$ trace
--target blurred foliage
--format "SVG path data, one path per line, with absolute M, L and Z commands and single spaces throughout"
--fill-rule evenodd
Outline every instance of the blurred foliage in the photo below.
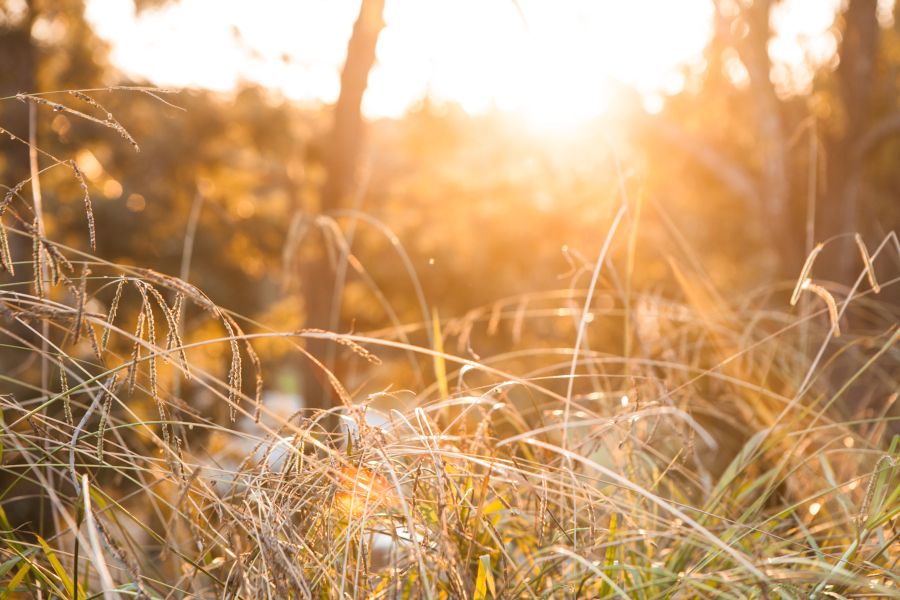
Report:
M 468 310 L 503 299 L 571 286 L 582 287 L 621 195 L 644 204 L 632 279 L 644 290 L 678 292 L 667 257 L 705 272 L 719 288 L 745 293 L 783 277 L 780 300 L 803 259 L 809 155 L 805 128 L 815 116 L 822 147 L 844 127 L 834 63 L 820 68 L 809 91 L 778 97 L 784 135 L 790 145 L 790 200 L 787 223 L 776 226 L 684 146 L 687 138 L 754 177 L 763 171 L 764 148 L 758 144 L 758 107 L 750 88 L 728 76 L 732 41 L 718 35 L 707 49 L 706 68 L 685 74 L 686 90 L 669 98 L 658 116 L 642 111 L 641 101 L 622 89 L 619 109 L 569 136 L 544 136 L 499 113 L 471 117 L 455 106 L 422 101 L 402 119 L 371 123 L 355 207 L 398 236 L 429 300 L 443 316 L 462 317 Z M 113 262 L 143 265 L 174 276 L 181 272 L 188 218 L 196 201 L 200 209 L 188 278 L 217 303 L 278 329 L 303 326 L 303 306 L 297 291 L 309 285 L 331 295 L 332 282 L 298 281 L 297 260 L 326 255 L 319 237 L 303 233 L 302 218 L 316 216 L 323 175 L 323 150 L 329 108 L 301 108 L 260 88 L 245 87 L 228 96 L 190 89 L 167 97 L 178 109 L 140 93 L 104 90 L 109 85 L 147 83 L 126 81 L 106 60 L 107 49 L 84 22 L 82 0 L 5 2 L 0 18 L 0 53 L 5 62 L 0 74 L 0 123 L 24 139 L 28 134 L 26 105 L 8 98 L 17 92 L 99 88 L 94 97 L 128 129 L 141 146 L 138 154 L 127 149 L 116 132 L 42 107 L 39 117 L 39 144 L 57 157 L 76 159 L 87 176 L 97 220 L 99 255 Z M 387 313 L 371 290 L 375 284 L 403 323 L 416 324 L 413 341 L 426 341 L 425 324 L 408 272 L 380 226 L 345 213 L 335 217 L 345 235 L 352 231 L 352 250 L 366 274 L 348 270 L 338 330 L 367 330 L 388 326 Z M 898 222 L 900 143 L 887 138 L 866 161 L 858 222 L 866 240 L 879 239 Z M 45 175 L 48 227 L 55 239 L 85 250 L 87 240 L 78 182 L 61 169 Z M 900 38 L 896 28 L 881 28 L 872 97 L 872 118 L 899 110 L 897 96 Z M 9 187 L 28 176 L 25 146 L 6 139 L 0 141 L 0 180 Z M 821 206 L 828 194 L 826 166 L 816 168 Z M 621 289 L 623 277 L 611 267 L 602 285 Z M 771 234 L 794 241 L 792 254 L 775 246 Z M 73 97 L 54 98 L 80 110 L 91 109 Z M 612 254 L 621 258 L 627 240 L 616 239 Z M 662 124 L 677 126 L 678 136 L 660 134 Z M 486 353 L 501 345 L 482 339 Z M 139 2 L 139 10 L 160 3 Z
M 191 89 L 155 97 L 109 65 L 106 47 L 85 23 L 82 0 L 32 0 L 0 3 L 0 126 L 14 135 L 0 138 L 0 184 L 11 190 L 29 176 L 27 91 L 97 117 L 101 124 L 30 100 L 38 115 L 37 145 L 51 156 L 77 161 L 92 198 L 99 261 L 91 258 L 81 184 L 68 168 L 50 168 L 41 174 L 48 236 L 94 269 L 81 285 L 28 295 L 32 282 L 29 185 L 3 216 L 17 264 L 15 277 L 3 272 L 4 332 L 12 341 L 0 349 L 0 409 L 16 417 L 2 473 L 16 494 L 0 511 L 7 546 L 19 550 L 18 524 L 46 532 L 54 527 L 38 473 L 68 479 L 55 456 L 46 469 L 31 466 L 33 422 L 48 428 L 56 448 L 98 457 L 90 485 L 147 530 L 117 536 L 163 550 L 170 534 L 216 574 L 232 550 L 255 561 L 285 560 L 277 544 L 250 546 L 247 527 L 299 524 L 270 537 L 295 548 L 313 542 L 284 572 L 343 578 L 347 567 L 321 569 L 319 555 L 350 556 L 369 532 L 351 528 L 359 479 L 390 505 L 388 477 L 409 476 L 427 502 L 416 508 L 417 526 L 446 545 L 428 560 L 455 598 L 473 578 L 481 596 L 498 581 L 512 594 L 518 578 L 496 572 L 501 548 L 520 539 L 515 563 L 526 564 L 543 544 L 566 544 L 564 527 L 547 523 L 548 481 L 560 510 L 583 501 L 590 513 L 571 515 L 596 540 L 586 553 L 610 575 L 620 569 L 614 548 L 653 566 L 634 582 L 649 597 L 680 584 L 686 565 L 725 565 L 716 542 L 681 544 L 682 523 L 645 502 L 657 495 L 706 508 L 701 520 L 735 548 L 760 561 L 781 558 L 800 543 L 824 587 L 834 560 L 820 546 L 874 557 L 848 575 L 846 586 L 868 586 L 869 568 L 885 579 L 896 559 L 868 531 L 897 517 L 888 490 L 896 475 L 896 359 L 896 269 L 886 251 L 875 265 L 883 296 L 854 298 L 850 332 L 822 356 L 813 349 L 833 324 L 825 308 L 787 303 L 801 264 L 811 245 L 839 234 L 814 265 L 821 299 L 840 299 L 864 265 L 849 233 L 859 230 L 870 248 L 896 227 L 900 213 L 899 131 L 900 30 L 880 25 L 864 99 L 850 93 L 860 83 L 845 71 L 867 51 L 858 39 L 815 73 L 808 88 L 786 92 L 754 65 L 769 34 L 740 21 L 765 22 L 772 2 L 736 3 L 745 10 L 722 15 L 703 68 L 684 74 L 687 85 L 653 114 L 626 88 L 611 114 L 563 135 L 539 132 L 500 112 L 477 116 L 425 99 L 401 119 L 370 122 L 354 195 L 338 210 L 322 211 L 331 107 L 300 107 L 264 89 L 247 85 L 229 95 Z M 354 333 L 387 361 L 370 369 L 366 352 L 346 338 L 329 339 L 338 356 L 325 357 L 356 402 L 425 408 L 447 431 L 435 437 L 427 420 L 410 425 L 410 438 L 377 433 L 355 409 L 347 411 L 361 438 L 323 445 L 317 416 L 294 441 L 297 490 L 259 504 L 262 519 L 227 490 L 240 475 L 264 491 L 277 469 L 266 464 L 293 420 L 304 358 L 291 345 L 310 342 L 303 299 L 311 291 L 339 301 L 334 330 Z M 168 352 L 182 334 L 191 368 L 209 379 L 181 380 L 178 365 L 144 355 L 147 371 L 136 376 L 140 395 L 108 401 L 105 417 L 93 415 L 85 433 L 113 424 L 107 464 L 92 433 L 69 443 L 75 421 L 51 400 L 38 420 L 15 414 L 49 397 L 70 399 L 81 415 L 109 360 L 121 371 L 141 357 L 129 332 L 154 313 Z M 577 472 L 570 460 L 524 443 L 492 447 L 497 437 L 537 432 L 556 443 L 563 394 L 578 401 L 576 417 L 611 421 L 572 437 L 593 457 L 653 490 L 607 505 L 615 490 L 599 481 L 566 491 Z M 217 337 L 239 337 L 238 320 L 262 358 L 270 420 L 264 438 L 250 416 L 229 423 L 229 403 L 253 386 L 248 347 Z M 595 262 L 616 215 L 624 215 L 584 322 L 583 365 L 567 393 L 569 360 Z M 35 299 L 81 310 L 117 333 L 105 355 L 68 329 L 73 319 L 62 311 L 46 316 Z M 678 411 L 712 432 L 721 451 L 698 452 L 693 425 L 630 414 L 643 408 Z M 535 590 L 586 589 L 563 560 L 536 577 Z M 864 30 L 874 6 L 855 0 L 836 19 L 833 34 Z M 419 482 L 431 437 L 439 438 L 448 472 Z M 51 583 L 58 580 L 36 559 L 10 558 L 3 568 Z M 70 394 L 56 391 L 58 372 L 71 362 L 93 381 Z M 168 578 L 188 563 L 146 552 L 141 566 Z M 780 539 L 758 553 L 756 537 L 733 532 L 741 520 Z M 439 349 L 480 363 L 471 373 L 428 354 Z M 724 574 L 711 584 L 748 593 L 755 580 Z M 43 322 L 63 351 L 44 350 L 30 320 Z M 833 482 L 829 444 L 857 451 L 836 463 L 841 487 Z M 666 563 L 646 561 L 659 549 L 640 524 L 659 527 Z M 328 263 L 324 280 L 306 279 L 300 266 L 314 260 Z M 138 153 L 105 121 L 113 118 L 137 140 Z M 840 515 L 832 528 L 806 529 L 821 509 L 823 518 Z M 388 347 L 399 339 L 418 346 L 408 359 Z M 84 501 L 77 479 L 65 500 L 72 508 Z M 734 79 L 734 60 L 746 61 L 750 81 Z M 124 272 L 133 278 L 118 305 L 116 286 Z M 489 489 L 493 476 L 508 478 L 509 492 Z M 48 566 L 60 565 L 51 546 L 40 544 Z M 493 474 L 487 455 L 516 470 Z M 491 368 L 525 376 L 515 386 Z M 788 477 L 817 461 L 822 472 Z M 393 466 L 372 467 L 388 448 Z M 239 510 L 222 517 L 225 495 Z M 136 9 L 153 9 L 166 1 L 143 0 Z M 178 499 L 170 520 L 158 508 Z M 597 579 L 588 592 L 609 592 Z M 65 92 L 84 89 L 92 101 Z

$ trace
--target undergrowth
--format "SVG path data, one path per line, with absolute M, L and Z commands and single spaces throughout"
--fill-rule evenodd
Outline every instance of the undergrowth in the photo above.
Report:
M 860 241 L 860 277 L 844 287 L 815 280 L 815 249 L 788 303 L 788 288 L 725 299 L 698 273 L 672 262 L 680 293 L 669 297 L 631 288 L 632 242 L 619 274 L 607 252 L 617 235 L 632 238 L 638 222 L 624 198 L 598 258 L 574 265 L 571 286 L 558 292 L 504 300 L 448 321 L 424 307 L 421 323 L 377 332 L 345 335 L 314 330 L 278 331 L 232 314 L 185 281 L 145 269 L 118 265 L 46 238 L 38 169 L 33 155 L 31 178 L 8 186 L 2 205 L 1 343 L 13 367 L 3 373 L 0 597 L 445 598 L 865 598 L 898 596 L 900 450 L 897 426 L 897 308 L 879 304 L 876 293 L 898 282 L 876 280 L 874 265 L 900 250 L 895 233 L 871 249 Z M 303 342 L 323 337 L 362 357 L 373 371 L 408 354 L 422 386 L 363 394 L 345 389 L 337 375 L 328 376 L 338 403 L 331 411 L 283 413 L 263 403 L 263 366 L 253 344 L 276 339 L 310 361 Z M 523 326 L 558 323 L 541 347 L 512 346 L 508 353 L 479 357 L 467 350 L 474 331 L 516 340 Z M 19 95 L 32 109 L 61 111 L 114 129 L 137 148 L 128 131 L 85 91 L 71 93 L 99 118 L 45 96 Z M 51 167 L 69 168 L 83 190 L 89 247 L 95 245 L 89 191 L 75 162 L 40 152 L 35 143 L 12 135 Z M 186 339 L 185 321 L 208 323 L 204 339 Z M 181 398 L 187 384 L 212 401 L 198 407 Z

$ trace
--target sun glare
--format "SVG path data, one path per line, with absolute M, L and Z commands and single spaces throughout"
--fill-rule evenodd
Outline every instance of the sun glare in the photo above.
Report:
M 426 95 L 436 102 L 454 102 L 472 115 L 497 110 L 518 116 L 537 131 L 570 130 L 603 114 L 616 100 L 616 90 L 629 85 L 643 96 L 644 107 L 653 113 L 661 109 L 665 95 L 679 92 L 684 87 L 686 70 L 703 65 L 703 51 L 712 32 L 713 6 L 708 0 L 632 0 L 626 1 L 564 0 L 552 3 L 541 0 L 386 0 L 386 27 L 379 39 L 375 64 L 362 108 L 368 117 L 398 117 Z M 298 101 L 332 103 L 338 95 L 340 70 L 359 2 L 259 0 L 252 3 L 229 0 L 182 0 L 136 15 L 132 3 L 119 0 L 88 0 L 87 16 L 100 36 L 110 41 L 112 61 L 126 72 L 164 86 L 193 86 L 228 92 L 244 81 L 257 83 Z M 816 8 L 797 1 L 786 1 L 775 16 L 778 35 L 770 46 L 781 88 L 808 87 L 807 58 L 820 63 L 831 59 L 836 41 L 828 30 L 837 0 L 828 0 Z
M 571 127 L 604 113 L 618 81 L 648 93 L 677 91 L 682 86 L 681 67 L 699 61 L 710 30 L 711 5 L 703 0 L 673 3 L 663 0 L 637 0 L 625 2 L 510 0 L 387 0 L 385 18 L 387 25 L 378 44 L 377 59 L 363 107 L 369 117 L 398 117 L 426 94 L 437 102 L 455 102 L 471 113 L 500 110 L 519 115 L 538 129 Z M 115 0 L 89 0 L 88 16 L 100 35 L 112 42 L 112 60 L 128 73 L 147 78 L 160 85 L 203 87 L 227 92 L 243 80 L 259 83 L 300 101 L 334 102 L 338 92 L 340 68 L 359 2 L 257 0 L 253 3 L 205 0 L 184 0 L 136 15 L 130 2 Z

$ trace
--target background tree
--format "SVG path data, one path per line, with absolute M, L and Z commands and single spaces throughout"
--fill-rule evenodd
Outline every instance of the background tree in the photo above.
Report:
M 331 130 L 327 140 L 325 181 L 321 190 L 318 214 L 327 214 L 347 206 L 348 195 L 355 190 L 357 173 L 364 142 L 364 122 L 361 110 L 363 96 L 367 86 L 369 73 L 375 61 L 375 51 L 379 35 L 383 27 L 384 0 L 363 0 L 348 45 L 346 59 L 341 75 L 340 93 L 333 110 Z M 306 314 L 306 327 L 333 330 L 339 325 L 332 317 L 334 303 L 339 301 L 334 293 L 332 273 L 321 247 L 315 255 L 307 260 L 302 277 L 302 285 Z M 304 401 L 307 407 L 326 408 L 330 405 L 330 386 L 317 366 L 310 364 L 305 367 L 304 386 Z M 333 368 L 334 364 L 327 356 L 333 357 L 332 345 L 322 340 L 309 340 L 307 347 L 313 356 L 324 359 L 326 368 Z M 306 216 L 313 221 L 317 213 L 313 211 Z M 327 236 L 323 233 L 323 245 L 328 243 Z
M 661 118 L 642 114 L 635 123 L 637 130 L 643 131 L 642 146 L 651 150 L 658 143 L 674 145 L 733 196 L 739 198 L 748 213 L 755 215 L 767 244 L 778 252 L 778 271 L 787 277 L 795 274 L 811 243 L 842 235 L 846 243 L 832 244 L 829 278 L 846 283 L 856 266 L 852 235 L 861 225 L 862 195 L 878 193 L 866 184 L 865 174 L 875 163 L 873 153 L 885 149 L 884 142 L 900 131 L 895 78 L 885 75 L 896 68 L 896 52 L 890 49 L 897 32 L 883 30 L 878 21 L 876 0 L 850 0 L 836 18 L 833 32 L 839 42 L 834 60 L 822 66 L 808 65 L 814 72 L 812 92 L 779 88 L 775 79 L 776 69 L 769 52 L 775 0 L 758 0 L 738 2 L 717 1 L 714 35 L 707 50 L 708 69 L 701 75 L 702 85 L 671 100 Z M 734 81 L 726 66 L 736 56 L 746 73 L 746 81 Z M 804 222 L 814 223 L 814 240 L 804 240 Z M 891 229 L 889 222 L 885 230 L 861 232 L 875 236 Z M 799 141 L 814 138 L 813 146 Z

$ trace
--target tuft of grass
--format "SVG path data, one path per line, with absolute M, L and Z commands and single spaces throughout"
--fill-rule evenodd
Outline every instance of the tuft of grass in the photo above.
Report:
M 17 183 L 6 196 L 0 243 L 5 270 L 31 263 L 34 283 L 0 280 L 4 349 L 53 376 L 0 375 L 6 393 L 1 396 L 2 503 L 34 503 L 49 515 L 46 526 L 13 524 L 0 509 L 0 596 L 262 598 L 473 598 L 894 597 L 899 592 L 900 440 L 896 432 L 897 310 L 875 304 L 872 293 L 896 284 L 899 277 L 875 283 L 874 263 L 900 248 L 892 232 L 872 252 L 860 245 L 865 267 L 842 301 L 810 279 L 816 246 L 786 307 L 762 307 L 757 296 L 722 299 L 702 276 L 670 259 L 683 296 L 661 297 L 627 284 L 619 296 L 599 275 L 626 209 L 619 210 L 593 268 L 591 285 L 507 300 L 442 323 L 436 311 L 423 310 L 422 321 L 378 333 L 339 334 L 318 330 L 277 331 L 230 313 L 184 280 L 140 268 L 118 265 L 44 238 Z M 331 410 L 282 414 L 263 402 L 262 361 L 253 344 L 276 339 L 321 366 L 302 346 L 312 338 L 330 340 L 373 372 L 406 357 L 435 368 L 410 395 L 347 390 L 336 373 L 326 373 L 342 403 Z M 549 321 L 556 325 L 543 348 L 519 348 L 475 359 L 463 357 L 473 333 L 498 336 Z M 807 290 L 821 297 L 827 306 L 797 315 L 789 311 Z M 32 240 L 31 259 L 9 255 L 8 236 Z M 207 411 L 193 408 L 178 391 L 214 399 Z M 87 119 L 125 132 L 112 116 Z M 867 330 L 853 327 L 856 310 L 867 315 Z M 22 100 L 57 109 L 41 96 L 23 95 Z M 102 106 L 81 91 L 71 95 L 102 111 Z M 333 415 L 343 424 L 340 433 L 323 428 Z M 422 346 L 409 342 L 412 331 L 431 340 Z M 628 261 L 633 261 L 636 236 L 630 236 Z M 600 289 L 615 301 L 598 303 Z

